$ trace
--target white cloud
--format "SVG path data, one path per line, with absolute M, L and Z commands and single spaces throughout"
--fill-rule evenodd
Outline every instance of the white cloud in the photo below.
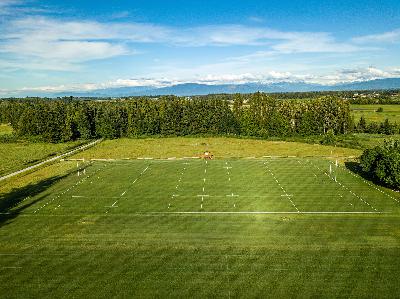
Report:
M 200 76 L 191 80 L 190 82 L 198 83 L 202 83 L 211 85 L 224 84 L 233 84 L 258 83 L 269 83 L 285 81 L 298 81 L 300 78 L 296 76 L 289 72 L 270 71 L 263 74 L 258 73 L 228 74 L 215 75 L 209 74 L 204 76 Z
M 36 14 L 45 13 L 49 12 L 49 10 L 43 7 L 38 6 L 36 7 L 32 7 L 27 5 L 28 1 L 24 0 L 0 0 L 0 16 L 5 17 L 19 16 L 23 15 Z
M 0 16 L 9 15 L 12 11 L 11 7 L 15 5 L 20 4 L 20 1 L 16 0 L 0 0 Z
M 353 38 L 353 41 L 357 43 L 393 43 L 400 42 L 400 29 L 395 30 L 378 34 L 367 35 Z
M 360 47 L 353 45 L 349 43 L 344 43 L 336 42 L 334 38 L 330 34 L 324 33 L 313 33 L 303 34 L 297 33 L 292 37 L 285 40 L 271 47 L 277 52 L 290 54 L 291 53 L 346 53 L 360 51 L 361 49 Z
M 259 73 L 226 74 L 216 75 L 211 74 L 189 78 L 144 78 L 118 79 L 110 81 L 97 83 L 84 83 L 64 85 L 49 86 L 29 87 L 13 90 L 8 90 L 4 89 L 0 90 L 0 95 L 9 96 L 21 93 L 38 92 L 49 93 L 82 91 L 91 91 L 100 89 L 124 87 L 151 87 L 158 88 L 187 83 L 196 83 L 213 85 L 222 84 L 268 83 L 291 82 L 300 82 L 329 85 L 377 79 L 400 77 L 400 68 L 395 68 L 388 70 L 383 70 L 373 67 L 367 68 L 344 69 L 323 75 L 311 74 L 301 73 L 303 74 L 294 74 L 290 72 L 270 71 L 263 74 Z
M 265 21 L 265 19 L 261 17 L 255 16 L 251 16 L 247 18 L 249 19 L 248 20 L 255 23 L 264 23 Z
M 183 47 L 216 46 L 257 46 L 263 48 L 254 55 L 271 55 L 297 53 L 334 53 L 353 52 L 363 50 L 358 46 L 344 42 L 337 42 L 329 33 L 295 32 L 286 32 L 258 26 L 248 26 L 231 24 L 225 25 L 215 25 L 185 28 L 161 26 L 153 24 L 143 23 L 115 22 L 102 23 L 95 21 L 68 21 L 42 17 L 25 17 L 12 20 L 0 30 L 0 53 L 5 53 L 20 61 L 25 60 L 27 64 L 32 67 L 31 60 L 43 60 L 43 66 L 49 66 L 50 69 L 54 68 L 54 64 L 66 66 L 66 70 L 76 68 L 77 64 L 92 60 L 111 58 L 117 56 L 137 53 L 132 48 L 132 44 L 154 43 L 167 44 Z M 22 67 L 21 62 L 14 67 Z
M 127 47 L 124 42 L 116 43 L 112 41 L 119 36 L 113 32 L 113 28 L 106 28 L 106 26 L 95 22 L 63 22 L 45 18 L 39 18 L 29 17 L 29 18 L 14 20 L 0 34 L 2 41 L 0 44 L 0 53 L 6 54 L 13 59 L 8 60 L 10 67 L 26 69 L 37 69 L 60 70 L 68 70 L 79 69 L 79 63 L 100 59 L 105 59 L 117 56 L 136 53 L 135 51 Z
M 334 73 L 321 76 L 314 76 L 313 81 L 317 83 L 328 84 L 336 84 L 341 83 L 356 82 L 388 78 L 395 78 L 400 76 L 400 71 L 395 69 L 382 70 L 372 66 L 367 68 L 358 68 L 344 69 L 334 72 Z
M 0 3 L 0 9 L 10 8 L 8 7 L 16 5 L 23 3 L 22 2 L 21 0 L 1 0 Z

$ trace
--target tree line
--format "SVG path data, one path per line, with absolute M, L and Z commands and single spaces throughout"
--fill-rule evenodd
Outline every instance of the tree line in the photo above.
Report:
M 399 124 L 395 122 L 391 122 L 387 119 L 386 118 L 383 122 L 379 122 L 371 121 L 367 123 L 366 119 L 362 116 L 361 117 L 358 122 L 359 123 L 356 123 L 354 128 L 354 132 L 360 133 L 379 134 L 392 135 L 396 134 L 400 134 L 400 124 Z
M 290 100 L 282 101 L 263 93 L 258 93 L 247 95 L 236 94 L 231 100 L 217 95 L 194 98 L 167 96 L 156 98 L 141 97 L 116 100 L 76 100 L 68 98 L 55 100 L 37 99 L 12 99 L 0 101 L 0 122 L 10 123 L 19 136 L 37 136 L 49 142 L 61 142 L 79 139 L 133 137 L 150 135 L 171 136 L 197 135 L 201 134 L 214 135 L 237 135 L 262 137 L 277 136 L 306 136 L 326 133 L 330 130 L 337 134 L 347 133 L 353 128 L 348 101 L 330 96 L 326 96 L 311 100 Z

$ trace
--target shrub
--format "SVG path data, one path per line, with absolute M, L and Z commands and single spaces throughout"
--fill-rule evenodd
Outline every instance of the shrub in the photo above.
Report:
M 321 144 L 327 145 L 331 145 L 335 144 L 336 140 L 336 137 L 333 130 L 331 128 L 330 131 L 329 129 L 325 135 L 324 134 L 322 141 L 321 139 Z
M 360 158 L 360 163 L 363 171 L 376 180 L 388 186 L 398 189 L 400 188 L 400 140 L 392 140 L 388 141 L 385 141 L 383 145 L 377 146 L 374 148 L 365 150 Z

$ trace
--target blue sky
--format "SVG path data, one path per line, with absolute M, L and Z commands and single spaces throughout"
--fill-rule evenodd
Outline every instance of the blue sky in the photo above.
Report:
M 150 85 L 161 86 L 187 82 L 195 82 L 211 84 L 257 82 L 300 81 L 327 84 L 392 77 L 400 77 L 400 1 L 295 1 L 139 1 L 117 0 L 100 1 L 84 0 L 77 1 L 35 0 L 0 0 L 0 95 L 11 95 L 16 92 L 85 90 L 112 87 Z

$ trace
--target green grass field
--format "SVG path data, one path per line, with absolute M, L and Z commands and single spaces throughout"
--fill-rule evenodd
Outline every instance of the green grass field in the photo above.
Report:
M 99 158 L 108 159 L 126 159 L 150 157 L 154 158 L 187 157 L 199 156 L 206 150 L 210 151 L 218 158 L 235 158 L 271 156 L 324 157 L 330 156 L 339 157 L 359 156 L 362 152 L 362 150 L 331 146 L 323 146 L 319 144 L 310 144 L 299 142 L 271 141 L 267 140 L 248 139 L 221 137 L 173 137 L 169 138 L 153 138 L 133 139 L 123 138 L 115 140 L 106 140 L 102 142 L 97 146 L 75 155 L 75 158 L 95 159 Z
M 390 122 L 395 122 L 400 123 L 400 105 L 357 105 L 353 104 L 351 107 L 352 114 L 354 117 L 354 119 L 357 123 L 363 115 L 367 122 L 372 122 L 370 121 L 378 122 L 382 122 L 386 119 L 389 119 Z M 376 112 L 379 107 L 383 107 L 383 112 Z
M 23 168 L 30 166 L 48 158 L 67 151 L 82 144 L 82 141 L 55 144 L 47 143 L 34 143 L 26 141 L 18 141 L 20 142 L 4 143 L 0 143 L 0 175 L 4 175 Z
M 50 178 L 1 196 L 0 241 L 0 281 L 3 298 L 52 297 L 85 297 L 108 298 L 112 296 L 127 297 L 272 297 L 298 297 L 303 298 L 320 297 L 399 297 L 400 198 L 397 193 L 374 185 L 351 173 L 345 168 L 322 158 L 266 158 L 262 159 L 224 159 L 208 161 L 190 159 L 174 160 L 140 160 L 79 163 L 79 172 L 75 161 L 66 161 L 53 166 L 69 169 L 69 174 Z

